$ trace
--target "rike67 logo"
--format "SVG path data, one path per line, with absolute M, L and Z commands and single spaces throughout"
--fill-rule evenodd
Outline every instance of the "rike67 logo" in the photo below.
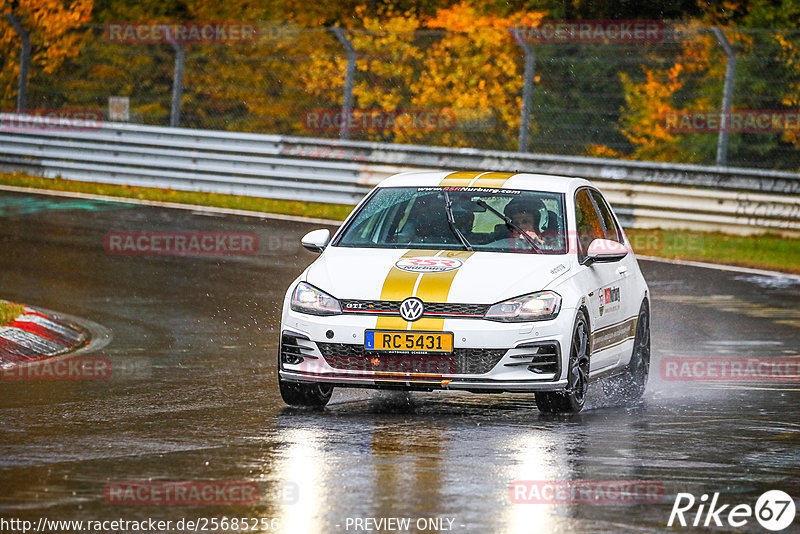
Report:
M 747 504 L 740 504 L 734 505 L 717 503 L 721 494 L 715 492 L 709 500 L 709 494 L 703 494 L 698 500 L 691 493 L 678 493 L 671 512 L 667 526 L 696 527 L 721 527 L 725 526 L 737 528 L 746 527 L 750 521 L 754 517 L 763 528 L 772 531 L 781 531 L 792 525 L 796 514 L 796 506 L 791 496 L 781 490 L 771 490 L 762 494 L 757 500 L 754 508 Z

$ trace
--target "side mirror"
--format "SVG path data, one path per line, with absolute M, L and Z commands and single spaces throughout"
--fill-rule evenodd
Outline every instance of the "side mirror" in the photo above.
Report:
M 327 229 L 317 229 L 306 234 L 301 240 L 301 245 L 306 249 L 312 252 L 321 253 L 330 240 L 330 231 Z
M 595 262 L 602 263 L 606 263 L 620 261 L 628 254 L 628 250 L 626 246 L 613 240 L 599 239 L 594 239 L 591 243 L 588 249 L 586 258 L 581 262 L 585 265 L 590 265 Z

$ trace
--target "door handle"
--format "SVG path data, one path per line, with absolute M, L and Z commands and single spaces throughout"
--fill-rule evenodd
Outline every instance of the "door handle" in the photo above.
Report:
M 627 273 L 628 269 L 625 265 L 618 267 L 617 272 L 620 275 L 624 275 Z

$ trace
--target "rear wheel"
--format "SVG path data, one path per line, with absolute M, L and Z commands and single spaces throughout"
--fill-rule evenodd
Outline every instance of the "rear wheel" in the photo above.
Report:
M 548 392 L 539 392 L 535 393 L 536 404 L 540 411 L 546 413 L 578 413 L 584 406 L 589 383 L 589 338 L 588 327 L 585 315 L 581 312 L 577 317 L 573 331 L 568 370 L 567 375 L 567 386 L 564 391 Z
M 650 340 L 649 307 L 646 299 L 641 306 L 637 322 L 633 351 L 631 357 L 630 362 L 623 373 L 603 381 L 603 389 L 605 394 L 612 402 L 620 404 L 628 404 L 633 403 L 640 399 L 645 390 L 649 375 L 650 359 Z

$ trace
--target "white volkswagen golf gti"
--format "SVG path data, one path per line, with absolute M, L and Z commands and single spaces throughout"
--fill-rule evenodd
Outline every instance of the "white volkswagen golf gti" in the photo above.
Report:
M 332 238 L 326 229 L 312 231 L 301 240 L 305 248 L 322 254 L 291 284 L 284 301 L 278 362 L 279 389 L 286 404 L 297 406 L 325 406 L 335 387 L 352 387 L 466 391 L 479 393 L 533 392 L 539 410 L 552 413 L 578 412 L 583 408 L 589 383 L 598 380 L 613 402 L 633 402 L 643 394 L 648 377 L 650 356 L 648 288 L 622 227 L 601 193 L 585 179 L 532 174 L 485 172 L 411 172 L 389 177 L 362 200 Z

